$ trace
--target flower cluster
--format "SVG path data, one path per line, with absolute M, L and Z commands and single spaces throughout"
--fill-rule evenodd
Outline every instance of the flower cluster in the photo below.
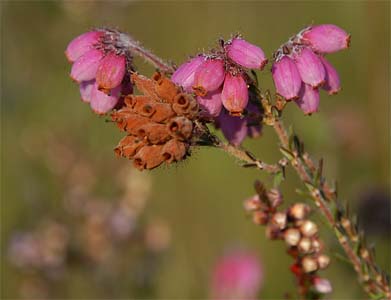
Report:
M 192 121 L 198 116 L 198 105 L 196 100 L 190 95 L 182 92 L 182 90 L 166 77 L 160 73 L 155 73 L 151 80 L 134 72 L 130 78 L 137 88 L 144 95 L 130 95 L 125 98 L 124 102 L 125 106 L 111 114 L 112 119 L 121 130 L 125 131 L 129 134 L 123 138 L 115 149 L 116 154 L 129 159 L 133 159 L 134 166 L 140 170 L 147 169 L 152 169 L 162 164 L 163 162 L 170 163 L 182 160 L 188 153 L 194 126 Z
M 98 114 L 104 114 L 117 106 L 121 106 L 122 95 L 126 95 L 132 93 L 132 86 L 129 80 L 129 76 L 132 69 L 132 56 L 129 50 L 123 42 L 121 38 L 122 33 L 115 30 L 99 29 L 82 34 L 70 42 L 65 52 L 67 58 L 73 64 L 70 75 L 72 79 L 80 85 L 80 92 L 82 101 L 89 103 L 93 111 Z
M 194 92 L 201 109 L 200 115 L 204 118 L 215 120 L 220 126 L 225 136 L 232 144 L 239 145 L 247 135 L 252 136 L 258 135 L 260 131 L 259 122 L 257 126 L 252 127 L 251 121 L 247 114 L 261 113 L 257 105 L 251 102 L 251 93 L 248 86 L 252 84 L 251 77 L 247 74 L 246 69 L 257 69 L 262 70 L 267 62 L 265 55 L 262 49 L 252 44 L 237 36 L 227 42 L 221 41 L 220 49 L 213 49 L 210 54 L 201 54 L 191 59 L 179 67 L 172 76 L 172 81 L 181 86 L 189 93 Z
M 274 62 L 272 68 L 272 73 L 277 93 L 284 97 L 287 100 L 294 100 L 306 115 L 316 112 L 319 106 L 319 86 L 327 91 L 330 95 L 337 93 L 340 89 L 340 80 L 337 72 L 331 64 L 323 55 L 333 53 L 345 49 L 349 47 L 350 37 L 345 31 L 335 25 L 327 24 L 312 26 L 306 28 L 293 37 L 286 43 L 281 46 L 274 54 Z
M 295 263 L 291 266 L 291 270 L 295 275 L 301 288 L 303 295 L 311 288 L 320 293 L 330 293 L 332 289 L 328 280 L 319 277 L 316 273 L 319 270 L 324 269 L 330 264 L 330 258 L 322 253 L 323 249 L 323 245 L 318 236 L 318 227 L 314 222 L 308 219 L 308 215 L 310 212 L 310 207 L 302 203 L 295 203 L 285 210 L 278 210 L 278 208 L 283 202 L 281 193 L 275 189 L 267 191 L 261 183 L 257 182 L 256 185 L 257 195 L 245 200 L 244 205 L 245 209 L 252 214 L 254 223 L 260 225 L 266 225 L 266 234 L 269 239 L 276 239 L 285 240 L 288 247 L 288 253 L 295 259 Z

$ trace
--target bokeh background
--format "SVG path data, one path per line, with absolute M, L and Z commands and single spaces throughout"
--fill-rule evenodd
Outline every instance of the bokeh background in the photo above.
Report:
M 316 157 L 325 159 L 325 172 L 330 179 L 338 179 L 339 195 L 361 212 L 361 224 L 368 232 L 368 242 L 377 245 L 377 261 L 385 270 L 390 268 L 390 152 L 389 56 L 390 18 L 390 3 L 386 1 L 215 1 L 1 1 L 1 32 L 1 254 L 1 298 L 97 299 L 105 298 L 204 299 L 209 297 L 210 276 L 214 263 L 225 253 L 237 248 L 254 250 L 263 266 L 264 279 L 259 299 L 281 299 L 285 293 L 294 291 L 293 278 L 288 270 L 291 260 L 285 253 L 283 242 L 271 242 L 265 238 L 263 228 L 253 225 L 242 210 L 242 200 L 253 193 L 253 181 L 258 178 L 270 184 L 270 177 L 252 170 L 242 169 L 223 153 L 212 149 L 197 149 L 189 159 L 182 163 L 141 174 L 132 170 L 131 163 L 115 157 L 112 150 L 122 135 L 113 125 L 96 116 L 79 99 L 78 87 L 69 79 L 70 66 L 62 53 L 71 39 L 95 26 L 114 26 L 128 32 L 161 57 L 180 63 L 189 55 L 213 46 L 218 37 L 229 38 L 231 33 L 241 32 L 249 41 L 260 45 L 269 56 L 285 40 L 310 23 L 335 23 L 352 34 L 351 49 L 330 56 L 330 60 L 340 72 L 343 88 L 337 96 L 329 97 L 323 92 L 319 114 L 305 118 L 295 105 L 289 105 L 285 113 L 286 123 L 291 123 L 302 138 L 308 151 Z M 350 267 L 334 258 L 333 265 L 322 274 L 332 281 L 334 289 L 331 299 L 365 299 Z M 271 129 L 265 128 L 261 138 L 243 143 L 265 161 L 272 162 L 280 158 L 275 137 Z M 282 187 L 287 203 L 304 199 L 295 193 L 298 182 L 294 173 L 288 172 Z M 332 234 L 326 230 L 321 235 L 327 243 L 327 252 L 333 257 L 341 251 Z M 258 73 L 262 88 L 273 88 L 270 73 L 266 71 Z M 150 74 L 154 71 L 140 60 L 136 63 L 140 72 Z M 324 224 L 321 217 L 314 215 L 319 224 Z

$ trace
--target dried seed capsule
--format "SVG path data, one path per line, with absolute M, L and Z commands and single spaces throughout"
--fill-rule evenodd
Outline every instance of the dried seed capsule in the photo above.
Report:
M 287 224 L 287 217 L 286 213 L 280 212 L 276 212 L 272 217 L 272 223 L 278 227 L 281 230 L 285 228 Z
M 328 267 L 330 263 L 330 258 L 326 255 L 322 254 L 318 256 L 317 261 L 320 269 L 324 269 Z
M 121 114 L 121 109 L 120 111 L 112 113 L 112 120 L 116 122 L 117 122 L 117 126 L 122 130 L 126 131 L 134 135 L 138 135 L 138 129 L 142 126 L 146 124 L 150 123 L 150 119 L 133 113 L 126 113 L 126 115 Z
M 307 256 L 305 256 L 302 260 L 302 266 L 305 273 L 310 273 L 316 271 L 318 268 L 317 262 L 314 258 Z
M 312 242 L 310 238 L 304 237 L 303 237 L 300 241 L 298 245 L 298 249 L 303 253 L 309 253 L 311 250 Z
M 298 229 L 294 228 L 290 228 L 284 231 L 284 238 L 287 245 L 292 246 L 297 246 L 300 240 L 301 236 L 300 232 Z
M 152 169 L 159 166 L 164 160 L 163 155 L 162 157 L 161 153 L 163 146 L 161 145 L 153 145 L 149 146 L 145 146 L 140 149 L 134 157 L 133 164 L 137 169 L 141 170 L 148 169 Z
M 179 92 L 179 87 L 177 86 L 165 76 L 158 72 L 156 72 L 152 77 L 153 80 L 157 83 L 156 86 L 156 91 L 159 97 L 164 100 L 164 101 L 169 103 L 173 103 L 175 97 Z
M 136 73 L 132 73 L 131 77 L 131 81 L 135 84 L 138 90 L 144 95 L 152 97 L 152 99 L 159 102 L 161 101 L 156 91 L 156 82 L 144 76 L 140 75 Z
M 126 105 L 132 107 L 133 111 L 136 113 L 149 118 L 153 121 L 158 123 L 163 122 L 175 115 L 175 113 L 172 109 L 170 104 L 163 103 L 159 103 L 146 96 L 130 96 L 125 99 Z
M 150 143 L 155 144 L 163 143 L 167 141 L 171 138 L 170 132 L 168 130 L 166 125 L 155 123 L 150 122 L 141 126 L 137 129 L 137 136 L 141 138 L 146 137 Z
M 186 140 L 190 138 L 192 133 L 193 126 L 192 122 L 188 119 L 184 117 L 176 117 L 171 120 L 167 125 L 167 127 L 172 136 L 178 138 L 182 140 Z
M 253 215 L 253 222 L 258 225 L 264 225 L 268 223 L 269 217 L 267 213 L 263 211 L 255 211 Z
M 116 154 L 116 155 L 128 158 L 132 158 L 140 148 L 144 146 L 146 143 L 145 141 L 140 139 L 137 137 L 130 135 L 128 135 L 121 139 L 118 145 L 114 150 Z
M 317 225 L 313 222 L 309 220 L 305 220 L 300 226 L 300 230 L 303 235 L 307 237 L 311 237 L 318 233 L 318 229 Z
M 310 211 L 310 207 L 307 205 L 303 203 L 295 203 L 289 208 L 288 213 L 290 217 L 296 220 L 301 220 L 305 218 L 308 214 Z
M 186 154 L 186 145 L 182 142 L 179 141 L 175 139 L 171 139 L 164 145 L 162 151 L 162 155 L 164 159 L 167 163 L 169 163 L 183 159 Z

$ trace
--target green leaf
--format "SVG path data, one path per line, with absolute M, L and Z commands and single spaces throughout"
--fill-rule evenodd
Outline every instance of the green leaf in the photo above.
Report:
M 282 182 L 284 179 L 284 175 L 282 171 L 277 172 L 274 176 L 274 178 L 273 183 L 274 187 L 278 187 Z

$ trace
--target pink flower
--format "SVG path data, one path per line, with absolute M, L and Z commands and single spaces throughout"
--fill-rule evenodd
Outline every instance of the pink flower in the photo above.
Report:
M 327 59 L 321 56 L 319 57 L 322 62 L 326 72 L 326 78 L 325 84 L 321 87 L 326 90 L 330 95 L 338 93 L 341 88 L 340 85 L 340 81 L 339 76 L 336 70 Z
M 329 280 L 323 278 L 317 277 L 315 277 L 313 281 L 314 288 L 320 293 L 325 294 L 331 293 L 332 291 L 332 286 Z
M 295 64 L 292 59 L 287 56 L 283 56 L 280 60 L 274 63 L 272 69 L 272 74 L 277 93 L 287 99 L 285 100 L 290 100 L 298 98 L 302 82 L 300 75 Z
M 246 108 L 247 112 L 247 114 L 245 118 L 247 123 L 247 128 L 248 128 L 247 132 L 247 136 L 252 137 L 250 138 L 255 138 L 261 135 L 262 127 L 260 120 L 260 114 L 259 107 L 251 102 L 249 100 L 249 102 Z
M 311 114 L 318 111 L 319 103 L 319 92 L 317 88 L 314 88 L 307 84 L 304 84 L 300 92 L 300 98 L 294 102 L 296 102 L 296 103 L 304 113 L 305 114 Z
M 304 43 L 308 43 L 315 51 L 322 53 L 333 53 L 345 49 L 349 47 L 350 39 L 350 35 L 345 32 L 344 30 L 337 26 L 332 24 L 323 24 L 321 25 L 313 26 L 303 33 L 302 39 Z
M 184 91 L 191 92 L 194 81 L 194 77 L 195 73 L 198 68 L 205 60 L 205 58 L 201 56 L 196 56 L 198 57 L 193 58 L 187 62 L 181 65 L 174 73 L 171 78 L 172 81 L 176 84 L 183 87 Z
M 125 74 L 126 69 L 126 58 L 122 55 L 117 55 L 113 53 L 109 53 L 100 61 L 96 76 L 96 80 L 100 89 L 109 90 L 114 88 L 120 85 L 122 81 Z
M 227 47 L 228 57 L 232 59 L 236 63 L 246 68 L 255 69 L 263 69 L 267 61 L 266 57 L 262 49 L 240 38 L 234 38 L 231 43 Z
M 92 89 L 93 89 L 95 84 L 95 80 L 91 80 L 89 81 L 84 81 L 80 83 L 80 92 L 81 98 L 83 102 L 89 103 L 91 99 L 91 95 Z
M 90 102 L 91 107 L 93 111 L 97 114 L 104 114 L 113 109 L 116 105 L 119 99 L 121 90 L 121 86 L 119 86 L 111 91 L 109 95 L 99 90 L 97 82 L 95 82 L 94 86 L 92 89 L 90 96 L 91 97 Z
M 195 73 L 194 78 L 193 89 L 198 96 L 205 96 L 208 92 L 213 91 L 219 88 L 222 84 L 224 80 L 225 76 L 224 64 L 222 60 L 218 59 L 208 59 L 202 63 L 197 69 Z
M 224 84 L 221 97 L 223 105 L 232 115 L 241 115 L 241 114 L 248 103 L 248 89 L 247 85 L 245 81 L 241 75 L 234 76 L 229 73 L 227 73 L 225 77 Z
M 226 111 L 222 110 L 218 118 L 218 122 L 221 129 L 225 137 L 229 142 L 231 144 L 235 146 L 239 146 L 243 141 L 246 137 L 248 132 L 247 123 L 245 118 L 236 117 L 229 115 Z
M 99 62 L 100 62 L 104 55 L 102 51 L 96 49 L 92 49 L 87 52 L 76 60 L 72 67 L 71 72 L 71 78 L 79 83 L 83 81 L 87 81 L 95 79 L 96 73 L 99 66 Z
M 263 277 L 263 273 L 257 257 L 253 253 L 242 251 L 236 251 L 225 255 L 217 261 L 216 265 L 214 266 L 211 283 L 211 299 L 215 300 L 226 299 L 248 299 L 246 300 L 256 299 L 262 283 Z
M 294 57 L 295 62 L 301 78 L 303 82 L 308 84 L 313 87 L 317 87 L 323 84 L 325 80 L 325 70 L 323 64 L 319 58 L 311 49 L 307 48 L 303 48 Z
M 202 97 L 201 96 L 197 96 L 197 102 L 199 103 L 201 110 L 201 115 L 204 117 L 209 118 L 213 118 L 218 117 L 223 107 L 221 97 L 221 88 L 217 90 L 212 92 L 207 93 L 206 96 Z
M 94 45 L 98 43 L 103 33 L 102 31 L 90 31 L 92 32 L 87 32 L 81 35 L 80 35 L 71 41 L 67 47 L 65 54 L 67 58 L 70 62 L 74 62 L 80 57 L 90 50 L 93 49 Z

